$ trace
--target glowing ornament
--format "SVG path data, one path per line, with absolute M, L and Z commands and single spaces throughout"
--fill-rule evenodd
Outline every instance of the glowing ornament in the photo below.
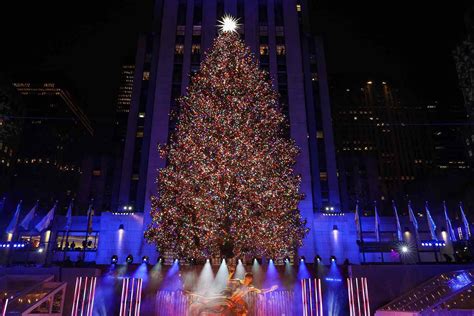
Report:
M 222 20 L 219 21 L 219 25 L 218 26 L 221 33 L 233 32 L 237 33 L 238 27 L 239 29 L 238 19 L 230 15 L 224 15 L 222 19 Z

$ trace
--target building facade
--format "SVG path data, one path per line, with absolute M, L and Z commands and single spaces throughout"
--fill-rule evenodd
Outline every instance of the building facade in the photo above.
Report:
M 134 71 L 135 66 L 131 64 L 123 64 L 120 68 L 120 81 L 117 87 L 113 112 L 110 122 L 113 122 L 113 127 L 109 129 L 110 134 L 98 132 L 100 136 L 96 137 L 94 142 L 90 144 L 82 162 L 81 169 L 81 176 L 77 194 L 76 202 L 84 211 L 92 201 L 92 203 L 97 213 L 113 210 L 117 208 L 117 194 L 121 170 L 122 154 L 127 131 L 128 114 L 130 110 L 133 87 Z
M 471 124 L 474 124 L 474 44 L 474 7 L 466 13 L 465 19 L 466 23 L 467 38 L 454 50 L 453 54 L 456 64 L 456 68 L 459 82 L 459 86 L 463 94 L 467 120 L 470 124 L 465 129 L 465 144 L 471 166 L 474 165 L 474 129 Z
M 392 209 L 388 212 L 379 211 L 388 215 L 375 219 L 372 215 L 366 216 L 361 213 L 357 221 L 352 213 L 315 213 L 313 225 L 317 240 L 314 257 L 307 257 L 305 253 L 299 253 L 308 262 L 317 262 L 317 255 L 324 264 L 331 263 L 331 257 L 335 257 L 340 264 L 347 259 L 351 264 L 368 263 L 417 263 L 442 262 L 454 259 L 458 262 L 463 262 L 463 251 L 472 259 L 474 250 L 464 223 L 461 219 L 460 208 L 455 204 L 446 204 L 446 211 L 451 220 L 453 231 L 449 232 L 442 204 L 434 204 L 429 206 L 434 222 L 437 227 L 435 241 L 430 233 L 430 222 L 427 218 L 423 204 L 411 204 L 418 225 L 417 231 L 407 212 L 407 204 L 398 203 L 400 234 L 397 227 L 397 220 Z M 128 256 L 134 257 L 134 263 L 141 263 L 143 257 L 148 256 L 152 266 L 159 258 L 143 251 L 143 232 L 146 227 L 146 213 L 123 210 L 119 212 L 105 212 L 91 217 L 85 216 L 72 216 L 70 226 L 67 225 L 68 219 L 64 216 L 57 215 L 47 230 L 39 232 L 33 228 L 26 230 L 19 226 L 12 241 L 0 243 L 0 250 L 6 246 L 14 248 L 11 256 L 2 256 L 0 264 L 15 262 L 21 263 L 28 260 L 37 264 L 50 263 L 63 263 L 68 260 L 77 263 L 85 262 L 101 265 L 113 264 L 113 258 L 117 257 L 115 263 L 124 264 Z M 33 227 L 43 218 L 39 216 L 33 219 L 29 227 Z M 174 259 L 163 256 L 170 265 Z M 403 246 L 409 247 L 409 253 L 404 253 Z M 74 206 L 74 214 L 82 213 Z M 180 260 L 185 266 L 191 262 Z M 213 264 L 220 265 L 219 258 Z M 279 264 L 284 264 L 283 260 L 277 260 Z M 66 208 L 61 203 L 58 208 Z M 469 208 L 464 210 L 469 214 Z
M 357 84 L 339 83 L 333 91 L 334 113 L 336 144 L 341 185 L 341 196 L 343 196 L 343 205 L 345 209 L 353 209 L 358 200 L 361 207 L 373 209 L 373 201 L 388 202 L 392 200 L 405 198 L 411 185 L 432 166 L 433 162 L 430 129 L 423 124 L 427 119 L 425 107 L 405 104 L 401 102 L 397 91 L 388 82 L 375 80 Z
M 326 71 L 322 43 L 310 33 L 309 1 L 253 0 L 159 0 L 155 2 L 153 28 L 150 33 L 142 35 L 138 42 L 132 93 L 116 208 L 132 206 L 136 210 L 144 213 L 145 226 L 149 223 L 150 199 L 157 191 L 156 178 L 158 169 L 164 167 L 166 162 L 158 156 L 157 145 L 166 143 L 175 123 L 169 116 L 178 106 L 176 98 L 183 94 L 189 83 L 189 75 L 197 71 L 201 60 L 217 34 L 217 22 L 225 14 L 230 14 L 239 18 L 241 37 L 259 60 L 261 68 L 269 71 L 275 87 L 280 93 L 282 107 L 289 120 L 289 136 L 294 139 L 301 150 L 296 167 L 296 172 L 302 175 L 301 191 L 306 195 L 299 208 L 309 223 L 313 222 L 315 212 L 320 212 L 326 209 L 340 209 L 340 202 Z M 308 257 L 314 257 L 316 241 L 312 229 L 301 251 Z
M 0 77 L 0 160 L 0 192 L 5 192 L 10 187 L 16 161 L 22 127 L 22 122 L 18 117 L 23 117 L 24 106 L 20 95 L 13 85 L 7 80 Z
M 20 82 L 14 84 L 24 103 L 24 114 L 21 118 L 22 130 L 11 185 L 8 189 L 9 200 L 26 199 L 48 201 L 60 200 L 65 202 L 70 200 L 74 196 L 77 189 L 81 172 L 81 165 L 84 154 L 84 149 L 83 145 L 94 132 L 90 121 L 76 101 L 67 90 L 52 82 L 42 83 Z
M 135 67 L 134 65 L 125 64 L 121 66 L 120 79 L 120 84 L 118 88 L 116 100 L 115 111 L 115 120 L 114 137 L 116 141 L 124 142 L 125 140 L 127 129 L 128 114 L 131 106 Z

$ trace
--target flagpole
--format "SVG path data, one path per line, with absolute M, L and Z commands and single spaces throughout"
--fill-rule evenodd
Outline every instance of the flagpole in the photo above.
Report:
M 53 238 L 53 229 L 49 229 L 53 226 L 54 226 L 54 222 L 56 215 L 56 211 L 58 204 L 58 200 L 56 200 L 55 203 L 56 204 L 52 207 L 54 208 L 53 217 L 49 226 L 49 227 L 46 228 L 50 230 L 49 238 L 47 244 L 45 259 L 45 266 L 49 264 L 48 263 L 49 254 L 52 250 L 51 243 L 52 238 Z M 53 239 L 54 241 L 55 238 Z
M 469 221 L 468 221 L 463 208 L 463 203 L 461 202 L 460 201 L 459 206 L 461 213 L 462 219 L 466 233 L 466 240 L 470 240 L 471 236 L 470 227 Z
M 449 239 L 449 243 L 447 238 L 447 241 L 446 239 L 447 249 L 447 253 L 452 256 L 454 255 L 454 242 L 456 242 L 457 241 L 453 228 L 451 221 L 449 217 L 447 206 L 445 201 L 443 201 L 443 206 L 446 224 L 446 228 L 448 235 Z
M 446 203 L 447 202 L 443 201 L 443 206 L 445 217 L 445 218 L 447 229 L 451 243 L 457 241 L 454 230 L 453 229 L 451 221 L 449 217 L 447 208 Z
M 30 265 L 29 264 L 29 259 L 30 255 L 31 247 L 30 248 L 31 243 L 29 243 L 27 249 L 26 262 L 26 266 Z M 39 200 L 36 201 L 36 202 L 34 211 L 33 216 L 30 220 L 34 218 L 39 206 Z M 31 225 L 28 223 L 27 231 L 30 231 L 29 226 Z M 30 242 L 31 240 L 31 234 L 30 236 Z
M 408 201 L 408 206 L 410 221 L 414 227 L 415 229 L 415 245 L 417 254 L 418 262 L 421 262 L 421 257 L 419 251 L 418 243 L 419 239 L 418 232 L 418 225 L 415 214 L 414 214 L 412 209 L 411 206 L 411 200 Z
M 358 236 L 361 242 L 363 242 L 363 238 L 362 229 L 361 219 L 359 209 L 359 202 L 357 199 L 356 204 L 356 219 L 357 217 L 356 225 L 357 225 L 356 229 L 358 230 L 359 234 L 359 236 Z
M 358 236 L 357 236 L 360 242 L 360 244 L 362 248 L 363 261 L 365 264 L 366 260 L 366 257 L 364 247 L 363 237 L 361 219 L 359 209 L 359 200 L 356 200 L 355 219 L 356 226 L 356 230 L 358 234 Z
M 380 235 L 380 219 L 377 208 L 377 202 L 378 201 L 374 200 L 374 207 L 375 223 L 375 227 L 376 241 L 379 243 L 381 242 Z M 381 260 L 382 264 L 384 262 L 384 258 L 382 249 L 380 247 L 380 250 Z M 381 246 L 379 245 L 379 247 Z
M 85 263 L 86 255 L 86 249 L 88 241 L 89 234 L 89 230 L 92 226 L 92 221 L 93 205 L 94 199 L 92 198 L 90 202 L 90 203 L 87 215 L 87 221 L 86 226 L 87 224 L 86 231 L 85 242 L 83 246 L 83 263 Z M 89 226 L 90 223 L 90 228 Z
M 64 263 L 66 258 L 66 254 L 68 250 L 66 246 L 67 245 L 68 245 L 69 232 L 70 230 L 69 219 L 67 218 L 69 215 L 69 211 L 71 211 L 71 218 L 72 216 L 72 212 L 74 200 L 74 198 L 71 198 L 71 200 L 68 209 L 66 217 L 65 237 L 64 248 L 62 246 L 63 256 L 63 265 Z M 63 236 L 63 242 L 64 240 L 64 234 Z
M 399 220 L 398 210 L 396 204 L 394 200 L 392 200 L 392 205 L 395 215 L 397 230 L 397 240 L 400 242 L 404 241 L 403 240 L 403 234 L 401 229 L 400 218 Z
M 431 239 L 434 241 L 438 241 L 438 237 L 436 233 L 436 224 L 433 219 L 431 215 L 431 213 L 429 209 L 429 205 L 428 201 L 425 201 L 425 207 L 427 222 L 429 227 Z M 435 261 L 439 263 L 438 253 L 440 250 L 436 244 L 437 243 L 433 243 L 433 250 L 435 257 Z
M 20 200 L 15 211 L 14 215 L 7 228 L 8 232 L 7 233 L 8 242 L 13 242 L 15 234 L 17 230 L 18 225 L 19 215 L 21 211 L 22 200 Z M 8 249 L 7 262 L 8 267 L 10 264 L 12 251 L 13 247 L 9 247 Z M 8 234 L 12 236 L 8 236 L 8 235 Z

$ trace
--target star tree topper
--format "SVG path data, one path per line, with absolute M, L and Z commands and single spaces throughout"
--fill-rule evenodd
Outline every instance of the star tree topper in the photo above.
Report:
M 226 14 L 222 18 L 218 23 L 220 23 L 218 25 L 220 33 L 228 33 L 226 32 L 233 33 L 237 33 L 240 26 L 240 24 L 238 24 L 238 18 L 236 18 L 230 15 Z

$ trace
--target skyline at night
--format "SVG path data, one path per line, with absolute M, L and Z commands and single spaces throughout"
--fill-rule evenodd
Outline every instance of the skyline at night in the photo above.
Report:
M 457 45 L 466 35 L 464 16 L 470 5 L 468 0 L 458 1 L 455 6 L 445 6 L 437 3 L 429 5 L 402 1 L 387 11 L 382 3 L 375 1 L 359 3 L 340 1 L 312 1 L 311 8 L 315 18 L 315 31 L 325 38 L 329 76 L 349 75 L 361 81 L 378 79 L 389 81 L 420 102 L 432 102 L 436 100 L 458 106 L 462 103 L 452 53 Z M 120 80 L 120 68 L 122 64 L 133 63 L 137 36 L 142 32 L 146 32 L 152 23 L 153 0 L 138 2 L 126 1 L 94 3 L 94 11 L 85 3 L 69 4 L 59 1 L 43 3 L 29 3 L 30 9 L 25 11 L 19 3 L 2 3 L 1 35 L 5 42 L 11 43 L 11 49 L 0 52 L 0 69 L 14 77 L 28 77 L 37 72 L 51 72 L 74 86 L 87 108 L 87 113 L 93 118 L 102 119 L 110 115 Z
M 474 308 L 474 127 L 474 7 L 471 1 L 463 0 L 449 5 L 444 3 L 314 0 L 122 0 L 72 3 L 56 1 L 0 4 L 0 216 L 0 315 L 257 316 L 327 316 L 472 315 Z

